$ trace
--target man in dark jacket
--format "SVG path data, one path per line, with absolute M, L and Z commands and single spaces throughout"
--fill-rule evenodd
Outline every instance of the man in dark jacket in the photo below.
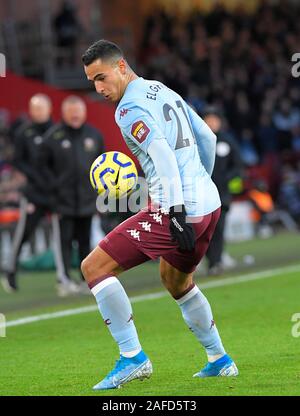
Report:
M 62 102 L 62 122 L 50 130 L 42 147 L 42 156 L 40 162 L 47 167 L 48 185 L 55 194 L 55 210 L 56 214 L 52 216 L 54 237 L 54 248 L 58 278 L 58 294 L 63 297 L 71 292 L 84 291 L 86 284 L 83 279 L 78 287 L 70 277 L 69 270 L 71 263 L 72 246 L 73 240 L 77 240 L 80 262 L 90 253 L 90 231 L 92 218 L 96 211 L 96 194 L 89 183 L 89 171 L 92 163 L 104 150 L 103 138 L 96 129 L 86 123 L 86 106 L 83 100 L 76 96 L 69 96 Z
M 239 148 L 237 143 L 232 136 L 223 130 L 223 122 L 222 117 L 217 108 L 213 106 L 209 106 L 204 111 L 203 119 L 217 136 L 216 157 L 212 178 L 219 191 L 222 205 L 221 210 L 221 214 L 212 239 L 206 254 L 208 261 L 208 274 L 215 275 L 222 272 L 222 257 L 224 246 L 224 233 L 226 216 L 229 210 L 232 197 L 229 187 L 229 182 L 234 178 L 241 177 L 242 169 L 242 162 L 240 156 Z
M 52 105 L 49 97 L 43 94 L 37 94 L 32 96 L 29 102 L 29 111 L 30 121 L 24 123 L 19 127 L 14 136 L 14 144 L 15 152 L 13 162 L 14 167 L 24 174 L 27 183 L 22 191 L 22 196 L 20 200 L 20 218 L 18 222 L 14 233 L 10 260 L 4 277 L 2 280 L 2 285 L 7 292 L 12 292 L 17 290 L 17 278 L 16 278 L 18 258 L 23 244 L 29 240 L 41 219 L 51 210 L 51 196 L 45 179 L 43 167 L 39 163 L 39 152 L 44 139 L 45 132 L 52 126 L 51 115 Z

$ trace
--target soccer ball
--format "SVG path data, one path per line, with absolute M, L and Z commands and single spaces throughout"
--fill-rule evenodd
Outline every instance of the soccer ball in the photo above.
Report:
M 138 177 L 137 169 L 132 159 L 120 152 L 116 151 L 102 153 L 92 164 L 90 170 L 90 180 L 92 187 L 96 190 L 99 195 L 104 195 L 110 198 L 120 198 L 130 193 L 136 185 Z

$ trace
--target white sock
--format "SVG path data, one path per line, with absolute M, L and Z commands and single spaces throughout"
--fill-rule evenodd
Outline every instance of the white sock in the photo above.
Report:
M 133 354 L 133 356 L 142 349 L 138 337 L 136 329 L 134 324 L 131 305 L 127 295 L 123 287 L 119 281 L 115 276 L 110 276 L 93 287 L 91 290 L 95 297 L 102 317 L 115 341 L 116 341 L 119 347 L 121 355 L 126 356 L 125 354 Z
M 212 363 L 216 361 L 220 358 L 224 356 L 224 354 L 218 354 L 214 355 L 207 355 L 208 359 L 209 360 L 207 361 Z
M 122 352 L 122 354 L 121 355 L 127 358 L 131 358 L 137 355 L 141 350 L 141 348 L 137 349 L 134 349 L 136 350 L 126 352 Z
M 210 305 L 207 299 L 197 286 L 194 286 L 191 290 L 179 299 L 176 300 L 182 312 L 183 318 L 188 326 L 205 349 L 207 354 L 211 357 L 220 357 L 225 354 L 225 351 L 219 334 L 214 321 Z

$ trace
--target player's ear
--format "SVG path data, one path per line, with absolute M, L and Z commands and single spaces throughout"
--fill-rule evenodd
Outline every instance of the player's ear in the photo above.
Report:
M 118 66 L 120 70 L 121 74 L 123 74 L 123 76 L 126 72 L 126 66 L 127 66 L 126 62 L 124 58 L 120 58 L 120 60 L 118 62 Z

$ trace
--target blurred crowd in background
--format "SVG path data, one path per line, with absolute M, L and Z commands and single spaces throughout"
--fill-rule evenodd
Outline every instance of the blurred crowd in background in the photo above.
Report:
M 192 104 L 200 115 L 208 103 L 216 105 L 223 114 L 226 122 L 225 128 L 233 135 L 240 145 L 240 151 L 244 164 L 249 167 L 265 164 L 270 171 L 265 173 L 272 196 L 279 197 L 279 183 L 283 180 L 293 181 L 293 173 L 299 185 L 300 124 L 300 78 L 291 77 L 291 58 L 299 49 L 300 42 L 299 9 L 284 2 L 275 7 L 264 2 L 254 15 L 245 14 L 242 7 L 229 14 L 222 5 L 217 5 L 210 15 L 197 14 L 193 13 L 183 21 L 159 11 L 149 17 L 145 25 L 144 37 L 138 61 L 142 64 L 141 68 L 145 77 L 159 79 L 176 90 Z
M 145 78 L 160 80 L 183 96 L 202 117 L 206 114 L 209 106 L 220 119 L 219 134 L 235 142 L 238 147 L 241 161 L 240 177 L 241 183 L 238 189 L 231 188 L 234 198 L 251 200 L 251 191 L 261 192 L 270 198 L 269 211 L 276 209 L 288 213 L 294 224 L 300 224 L 300 77 L 292 77 L 292 55 L 300 51 L 299 5 L 286 7 L 286 1 L 272 6 L 264 1 L 254 14 L 247 14 L 242 6 L 229 13 L 218 1 L 211 13 L 205 15 L 195 11 L 188 16 L 179 18 L 160 10 L 154 11 L 144 22 L 143 35 L 135 59 L 135 70 Z M 18 206 L 21 194 L 20 190 L 26 181 L 26 176 L 14 166 L 15 144 L 15 134 L 28 115 L 24 114 L 12 121 L 8 110 L 3 107 L 0 111 L 0 208 Z M 78 46 L 83 29 L 74 9 L 69 2 L 65 2 L 60 13 L 53 17 L 52 22 L 55 35 L 54 41 L 64 53 L 57 57 L 57 65 L 73 65 L 78 54 Z M 260 214 L 259 218 L 264 219 L 264 210 L 253 201 Z M 117 214 L 110 218 L 112 227 L 118 222 Z M 111 228 L 106 224 L 105 232 Z

